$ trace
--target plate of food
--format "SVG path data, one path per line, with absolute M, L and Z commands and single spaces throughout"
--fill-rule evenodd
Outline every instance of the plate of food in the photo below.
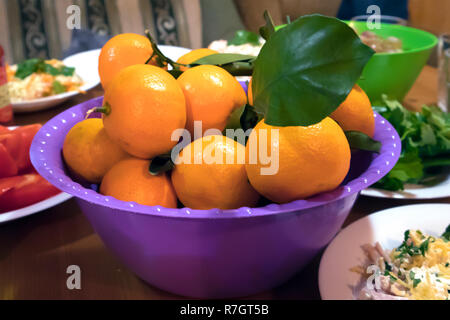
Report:
M 430 199 L 450 197 L 450 115 L 433 106 L 424 106 L 420 112 L 409 111 L 398 102 L 384 97 L 384 106 L 374 106 L 374 109 L 390 122 L 397 129 L 402 141 L 402 153 L 399 161 L 389 174 L 372 187 L 362 191 L 362 195 L 366 196 L 401 199 Z
M 38 174 L 34 169 L 31 164 L 29 156 L 29 149 L 33 138 L 37 131 L 41 128 L 40 124 L 18 127 L 6 127 L 0 126 L 0 223 L 14 220 L 49 208 L 65 201 L 71 197 L 69 194 L 62 192 L 53 186 Z
M 18 64 L 7 67 L 9 93 L 13 108 L 15 112 L 32 112 L 46 109 L 57 105 L 72 97 L 89 90 L 100 84 L 100 78 L 98 72 L 98 64 L 100 49 L 97 49 L 79 53 L 68 57 L 61 61 L 54 59 L 49 60 L 37 59 L 32 59 L 26 60 Z M 173 46 L 167 46 L 161 45 L 160 48 L 168 57 L 175 60 L 191 50 L 185 48 Z
M 352 300 L 356 299 L 387 300 L 411 300 L 422 299 L 429 300 L 436 299 L 449 300 L 450 293 L 450 204 L 417 204 L 388 209 L 368 216 L 355 222 L 341 231 L 324 252 L 319 269 L 319 287 L 322 299 L 327 300 Z
M 8 84 L 9 93 L 12 105 L 15 112 L 31 112 L 46 109 L 54 106 L 74 96 L 87 91 L 100 83 L 97 71 L 96 73 L 91 70 L 97 70 L 98 60 L 98 50 L 93 50 L 74 55 L 67 58 L 62 61 L 55 59 L 48 60 L 38 59 L 31 59 L 23 61 L 15 65 L 7 66 Z

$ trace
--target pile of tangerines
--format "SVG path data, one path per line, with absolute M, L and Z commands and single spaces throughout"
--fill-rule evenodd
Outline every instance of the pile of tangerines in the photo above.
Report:
M 183 72 L 176 80 L 164 67 L 159 67 L 154 57 L 150 40 L 144 36 L 135 34 L 121 34 L 108 41 L 101 51 L 99 62 L 99 73 L 105 93 L 103 106 L 94 110 L 103 112 L 102 118 L 89 118 L 75 125 L 66 136 L 63 148 L 63 157 L 72 174 L 86 182 L 100 184 L 100 193 L 125 201 L 130 201 L 145 205 L 159 205 L 172 208 L 184 206 L 196 209 L 232 209 L 244 206 L 252 207 L 257 205 L 261 196 L 273 202 L 282 203 L 305 198 L 337 188 L 346 176 L 350 166 L 351 151 L 344 130 L 356 130 L 373 137 L 374 129 L 374 119 L 369 99 L 359 87 L 355 86 L 347 98 L 331 116 L 312 126 L 273 127 L 265 123 L 263 119 L 254 127 L 245 145 L 221 134 L 233 112 L 247 103 L 252 104 L 251 84 L 247 95 L 239 82 L 227 71 L 215 65 L 201 65 L 190 68 L 182 67 Z M 196 136 L 195 122 L 201 122 L 201 137 L 189 142 L 184 141 L 183 148 L 175 155 L 174 168 L 169 172 L 151 173 L 149 169 L 153 159 L 164 154 L 170 154 L 182 139 L 179 129 L 186 129 L 192 138 Z M 259 152 L 258 148 L 267 148 L 266 155 L 277 154 L 276 170 L 267 175 L 263 173 L 268 164 L 258 156 L 254 162 L 248 161 L 251 152 Z M 177 62 L 183 65 L 188 65 L 203 57 L 217 52 L 207 49 L 196 49 L 181 57 Z M 238 161 L 243 154 L 245 161 Z M 261 144 L 262 138 L 269 143 Z M 207 134 L 214 128 L 214 134 Z M 258 142 L 250 146 L 251 141 Z

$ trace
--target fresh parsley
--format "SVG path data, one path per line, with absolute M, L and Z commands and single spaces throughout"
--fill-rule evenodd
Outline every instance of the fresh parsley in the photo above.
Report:
M 59 68 L 56 68 L 49 64 L 44 61 L 46 60 L 40 59 L 35 58 L 33 59 L 26 60 L 17 65 L 17 70 L 14 76 L 21 79 L 24 79 L 32 74 L 37 72 L 46 73 L 50 74 L 54 76 L 62 75 L 67 76 L 73 76 L 75 68 L 71 67 L 63 66 Z
M 448 225 L 444 233 L 442 234 L 441 238 L 445 241 L 447 242 L 450 241 L 450 225 Z
M 60 83 L 59 81 L 55 80 L 52 85 L 53 92 L 56 94 L 58 94 L 66 92 L 66 90 L 65 86 Z
M 384 106 L 373 106 L 374 110 L 378 112 L 392 124 L 400 135 L 402 143 L 402 152 L 399 160 L 393 169 L 382 179 L 376 185 L 376 187 L 389 190 L 404 190 L 404 183 L 425 183 L 425 180 L 428 176 L 445 167 L 450 167 L 450 113 L 445 113 L 436 107 L 432 106 L 424 106 L 420 112 L 412 112 L 403 107 L 398 101 L 390 100 L 385 95 L 383 98 Z

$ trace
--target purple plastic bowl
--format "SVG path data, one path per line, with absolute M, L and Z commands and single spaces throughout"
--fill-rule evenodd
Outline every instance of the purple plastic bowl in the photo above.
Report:
M 397 161 L 401 150 L 401 142 L 395 129 L 382 116 L 376 115 L 375 139 L 382 142 L 381 154 L 358 153 L 352 156 L 351 170 L 343 185 L 336 190 L 318 195 L 306 200 L 300 200 L 285 204 L 270 204 L 264 207 L 254 208 L 243 207 L 235 210 L 218 210 L 169 209 L 159 206 L 152 207 L 118 200 L 112 197 L 102 195 L 73 181 L 65 170 L 61 154 L 62 147 L 66 134 L 75 124 L 84 119 L 87 110 L 102 104 L 101 96 L 66 110 L 46 123 L 34 138 L 30 152 L 32 164 L 40 174 L 58 188 L 75 196 L 82 210 L 107 247 L 130 269 L 149 284 L 178 295 L 201 298 L 226 298 L 247 296 L 273 288 L 293 276 L 327 245 L 341 228 L 360 191 L 376 182 L 389 172 Z

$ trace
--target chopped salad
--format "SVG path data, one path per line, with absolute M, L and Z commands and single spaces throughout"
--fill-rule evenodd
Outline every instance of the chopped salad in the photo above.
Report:
M 19 64 L 6 67 L 8 80 L 8 87 L 10 98 L 12 103 L 32 100 L 71 91 L 81 91 L 80 88 L 83 84 L 83 80 L 75 73 L 75 68 L 65 66 L 62 61 L 54 59 L 50 60 L 36 59 L 29 59 Z
M 400 246 L 390 251 L 385 251 L 379 243 L 367 244 L 362 247 L 368 259 L 368 264 L 351 269 L 363 275 L 363 286 L 357 295 L 357 299 L 387 300 L 448 300 L 450 296 L 450 224 L 441 237 L 428 236 L 419 230 L 407 230 L 404 234 L 404 240 Z M 369 267 L 376 265 L 376 269 Z M 371 275 L 373 279 L 367 281 Z

